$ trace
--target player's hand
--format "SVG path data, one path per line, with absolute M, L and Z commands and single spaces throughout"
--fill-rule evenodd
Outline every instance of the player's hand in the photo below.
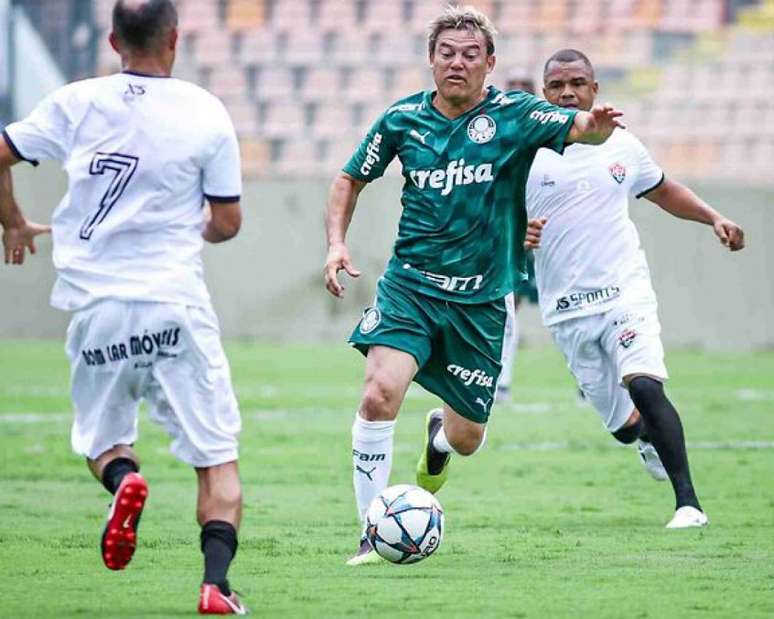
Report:
M 539 249 L 540 243 L 543 228 L 547 222 L 547 218 L 541 218 L 537 219 L 529 219 L 524 244 L 524 248 L 527 250 Z
M 600 144 L 607 140 L 616 128 L 625 128 L 625 124 L 619 119 L 624 113 L 607 104 L 605 105 L 596 105 L 590 110 L 588 115 L 584 116 L 585 122 L 585 126 L 581 127 L 587 139 L 588 143 Z
M 722 217 L 713 224 L 714 231 L 721 243 L 732 251 L 737 251 L 745 248 L 744 232 L 740 226 L 728 219 Z
M 3 231 L 2 241 L 3 239 L 5 263 L 20 265 L 24 263 L 26 249 L 32 254 L 36 254 L 35 237 L 41 234 L 49 234 L 51 231 L 51 226 L 34 223 L 25 221 L 20 225 L 7 228 Z
M 344 270 L 348 275 L 354 278 L 359 277 L 361 273 L 353 266 L 347 247 L 342 243 L 338 243 L 330 246 L 324 270 L 325 284 L 328 291 L 337 298 L 342 298 L 344 295 L 344 287 L 338 280 L 337 275 L 340 270 Z

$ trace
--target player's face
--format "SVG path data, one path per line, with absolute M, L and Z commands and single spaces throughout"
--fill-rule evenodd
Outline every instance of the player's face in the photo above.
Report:
M 594 79 L 593 73 L 582 60 L 565 63 L 559 62 L 551 62 L 545 75 L 543 93 L 546 100 L 551 103 L 561 107 L 588 111 L 592 108 L 598 91 L 598 83 Z
M 477 100 L 481 95 L 487 74 L 491 72 L 495 64 L 495 56 L 487 54 L 486 41 L 483 33 L 477 30 L 468 30 L 446 29 L 439 34 L 430 61 L 434 80 L 440 96 L 453 105 L 458 106 Z

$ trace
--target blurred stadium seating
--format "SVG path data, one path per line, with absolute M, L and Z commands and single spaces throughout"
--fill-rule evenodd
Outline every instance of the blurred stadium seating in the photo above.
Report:
M 498 67 L 491 81 L 499 85 L 510 67 L 530 67 L 538 77 L 544 59 L 560 47 L 576 47 L 586 52 L 596 65 L 604 97 L 624 108 L 628 123 L 672 173 L 680 177 L 759 181 L 771 179 L 770 163 L 774 147 L 774 0 L 469 0 L 491 16 L 500 32 L 497 43 Z M 245 174 L 249 177 L 326 176 L 339 169 L 372 121 L 392 101 L 431 85 L 426 63 L 425 27 L 445 3 L 435 0 L 179 0 L 182 38 L 177 74 L 214 91 L 230 109 L 242 142 Z M 95 0 L 91 7 L 96 30 L 93 72 L 102 76 L 118 69 L 117 58 L 106 42 L 113 0 Z M 51 25 L 71 21 L 61 1 L 37 0 L 30 5 L 51 4 L 52 10 L 28 12 L 46 33 L 59 31 Z M 60 54 L 78 64 L 65 74 L 78 77 L 91 67 L 82 54 Z

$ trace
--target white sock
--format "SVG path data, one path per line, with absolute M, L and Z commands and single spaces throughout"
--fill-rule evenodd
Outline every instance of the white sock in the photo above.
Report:
M 358 511 L 361 521 L 364 521 L 367 509 L 373 499 L 387 487 L 391 469 L 395 421 L 366 421 L 358 414 L 352 427 L 353 482 Z
M 449 442 L 444 430 L 443 425 L 440 430 L 436 434 L 433 439 L 433 443 L 432 444 L 434 449 L 442 453 L 458 453 L 454 449 Z
M 444 453 L 451 453 L 458 454 L 458 453 L 449 442 L 443 427 L 442 426 L 433 439 L 433 448 L 438 451 Z M 481 442 L 474 452 L 469 455 L 474 455 L 480 451 L 485 445 L 487 437 L 487 429 L 485 429 Z

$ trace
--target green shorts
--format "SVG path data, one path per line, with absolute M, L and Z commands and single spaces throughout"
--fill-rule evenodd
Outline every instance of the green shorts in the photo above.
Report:
M 492 406 L 497 379 L 501 370 L 501 355 L 506 315 L 504 299 L 481 304 L 461 304 L 438 299 L 412 291 L 393 281 L 381 278 L 378 283 L 375 305 L 367 309 L 350 339 L 350 343 L 365 355 L 371 345 L 382 345 L 409 353 L 415 358 L 419 369 L 414 380 L 430 392 L 440 397 L 444 402 L 461 415 L 475 422 L 486 423 Z

